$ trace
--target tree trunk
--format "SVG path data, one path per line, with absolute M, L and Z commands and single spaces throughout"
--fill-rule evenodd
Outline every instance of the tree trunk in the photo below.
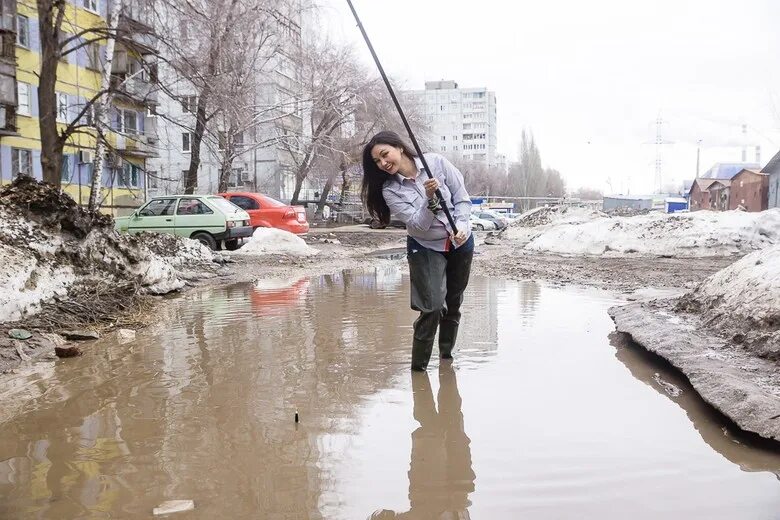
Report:
M 112 97 L 108 94 L 113 65 L 115 37 L 110 36 L 107 41 L 106 48 L 106 57 L 102 72 L 101 85 L 102 95 L 94 101 L 94 116 L 97 132 L 95 153 L 88 206 L 89 211 L 98 211 L 100 203 L 98 199 L 102 184 L 102 176 L 106 146 L 105 137 L 109 128 L 109 109 Z M 122 6 L 122 0 L 113 0 L 112 6 L 108 20 L 109 35 L 115 35 Z
M 323 211 L 326 204 L 327 198 L 332 188 L 337 172 L 335 171 L 328 178 L 323 189 L 314 214 L 315 219 L 318 217 L 322 217 Z
M 196 125 L 190 142 L 191 158 L 189 167 L 185 181 L 185 194 L 192 194 L 198 185 L 198 172 L 200 164 L 200 157 L 201 145 L 206 126 L 206 108 L 208 100 L 208 89 L 204 88 L 201 96 L 198 97 L 196 115 Z
M 233 17 L 238 0 L 231 0 L 224 26 L 220 30 L 219 38 L 212 30 L 212 36 L 206 75 L 207 81 L 201 90 L 197 104 L 195 129 L 190 143 L 191 157 L 189 168 L 185 180 L 185 194 L 192 194 L 197 186 L 198 174 L 200 163 L 201 144 L 205 132 L 207 120 L 206 113 L 211 91 L 208 81 L 219 81 L 215 77 L 223 46 L 233 28 Z
M 348 164 L 343 159 L 340 163 L 339 168 L 341 175 L 342 183 L 340 192 L 339 203 L 342 208 L 346 201 L 350 187 L 348 172 Z
M 299 204 L 299 198 L 303 183 L 306 178 L 306 174 L 301 174 L 300 168 L 299 171 L 296 175 L 296 181 L 294 190 L 292 198 L 291 197 L 290 205 L 295 205 Z
M 39 125 L 41 141 L 41 161 L 43 181 L 59 189 L 61 185 L 61 175 L 63 142 L 59 136 L 56 119 L 57 115 L 56 85 L 60 51 L 59 35 L 63 17 L 64 1 L 37 0 L 37 5 L 41 51 L 40 58 L 41 62 L 39 78 L 38 96 Z
M 228 183 L 230 176 L 232 173 L 233 153 L 232 146 L 226 143 L 220 172 L 218 186 L 218 192 L 223 193 L 228 191 Z

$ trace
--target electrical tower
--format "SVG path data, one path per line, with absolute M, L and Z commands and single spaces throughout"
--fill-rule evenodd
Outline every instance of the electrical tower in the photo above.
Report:
M 656 127 L 655 148 L 655 170 L 654 187 L 660 195 L 662 190 L 663 174 L 662 146 L 664 145 L 673 144 L 673 142 L 663 139 L 663 125 L 667 122 L 662 119 L 660 112 L 655 122 Z

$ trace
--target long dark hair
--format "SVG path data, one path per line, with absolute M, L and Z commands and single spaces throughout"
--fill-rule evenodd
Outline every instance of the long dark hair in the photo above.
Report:
M 392 131 L 381 131 L 372 137 L 363 149 L 363 175 L 361 189 L 361 199 L 366 206 L 370 215 L 385 225 L 389 224 L 390 218 L 390 212 L 382 193 L 382 188 L 389 175 L 379 168 L 372 157 L 371 152 L 375 145 L 382 144 L 401 148 L 404 154 L 411 158 L 417 157 L 417 153 L 401 139 L 399 135 Z

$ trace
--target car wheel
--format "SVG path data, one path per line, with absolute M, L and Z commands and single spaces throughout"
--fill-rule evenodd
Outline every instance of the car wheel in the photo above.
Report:
M 205 246 L 213 250 L 217 250 L 217 245 L 216 241 L 212 235 L 206 232 L 200 232 L 192 235 L 191 238 L 198 241 Z
M 484 230 L 484 226 L 481 224 L 475 224 L 475 229 L 479 231 L 480 231 Z
M 225 249 L 229 251 L 234 251 L 238 249 L 239 249 L 239 243 L 238 239 L 232 239 L 234 240 L 229 240 L 225 241 Z

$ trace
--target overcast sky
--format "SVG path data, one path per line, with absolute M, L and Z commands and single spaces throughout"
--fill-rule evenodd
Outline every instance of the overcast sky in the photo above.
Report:
M 656 118 L 661 114 L 663 139 L 674 143 L 662 146 L 664 184 L 694 177 L 697 140 L 702 140 L 701 173 L 718 161 L 740 161 L 743 142 L 749 143 L 748 159 L 755 160 L 754 145 L 761 145 L 762 163 L 766 163 L 780 148 L 780 2 L 769 0 L 656 0 L 640 2 L 632 0 L 555 0 L 514 2 L 495 0 L 352 0 L 386 71 L 410 89 L 422 89 L 426 80 L 453 79 L 462 87 L 485 87 L 497 93 L 499 152 L 516 159 L 520 134 L 524 128 L 533 131 L 545 166 L 560 169 L 570 188 L 589 186 L 609 192 L 649 193 L 654 185 Z M 371 58 L 344 0 L 324 0 L 329 34 L 354 43 L 359 55 L 368 62 Z M 747 124 L 747 140 L 742 138 L 741 125 Z

